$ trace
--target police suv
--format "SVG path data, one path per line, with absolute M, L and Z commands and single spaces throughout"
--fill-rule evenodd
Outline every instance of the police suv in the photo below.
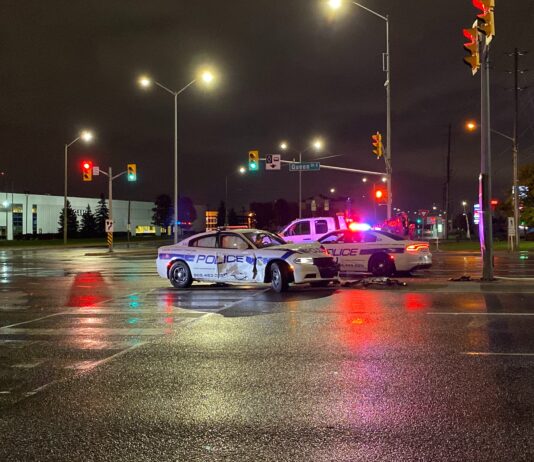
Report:
M 323 236 L 319 241 L 340 264 L 340 273 L 371 273 L 376 276 L 390 276 L 397 271 L 409 272 L 419 269 L 431 268 L 432 262 L 432 255 L 429 251 L 429 244 L 425 242 L 407 240 L 397 235 L 382 231 L 372 230 L 362 227 L 358 229 L 338 230 Z
M 195 281 L 234 283 L 269 283 L 276 292 L 285 291 L 290 283 L 300 284 L 309 283 L 313 286 L 326 286 L 330 282 L 337 279 L 339 267 L 334 258 L 327 253 L 319 244 L 287 244 L 279 237 L 269 232 L 256 229 L 232 229 L 222 228 L 215 231 L 197 234 L 174 245 L 158 248 L 157 269 L 160 276 L 169 280 L 175 288 L 187 288 Z

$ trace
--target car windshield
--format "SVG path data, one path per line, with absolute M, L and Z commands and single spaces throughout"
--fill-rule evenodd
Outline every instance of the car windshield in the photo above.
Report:
M 263 231 L 259 231 L 255 232 L 245 233 L 245 236 L 258 248 L 264 248 L 272 246 L 281 245 L 285 244 L 285 241 L 279 237 L 269 232 Z
M 401 236 L 391 233 L 383 231 L 373 231 L 376 233 L 383 236 L 387 237 L 396 241 L 401 241 L 405 240 L 405 238 Z

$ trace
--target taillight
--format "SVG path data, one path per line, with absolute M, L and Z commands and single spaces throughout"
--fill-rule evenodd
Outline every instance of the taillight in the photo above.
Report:
M 424 251 L 429 249 L 429 244 L 427 243 L 418 243 L 414 244 L 411 244 L 406 246 L 406 251 L 409 252 L 417 252 Z

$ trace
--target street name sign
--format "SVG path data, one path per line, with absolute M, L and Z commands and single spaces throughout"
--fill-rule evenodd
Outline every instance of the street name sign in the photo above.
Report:
M 266 159 L 265 166 L 266 170 L 281 170 L 281 155 L 279 154 L 268 154 L 267 156 L 266 154 Z
M 319 171 L 320 169 L 320 162 L 303 162 L 301 163 L 297 163 L 289 164 L 289 171 L 292 172 L 313 171 Z

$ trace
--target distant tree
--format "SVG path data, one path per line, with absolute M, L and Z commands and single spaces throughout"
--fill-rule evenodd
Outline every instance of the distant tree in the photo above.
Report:
M 155 203 L 155 207 L 151 209 L 153 210 L 152 224 L 165 228 L 172 224 L 173 218 L 173 210 L 172 201 L 170 196 L 166 194 L 162 194 L 156 197 Z
M 221 201 L 219 206 L 218 209 L 217 226 L 222 226 L 225 224 L 226 206 L 225 202 L 223 201 Z
M 232 208 L 231 208 L 228 213 L 228 225 L 233 226 L 239 225 L 238 224 L 238 217 L 236 211 Z
M 257 227 L 261 229 L 274 229 L 274 213 L 273 204 L 270 202 L 263 203 L 255 202 L 250 204 L 250 210 L 256 215 Z
M 78 232 L 78 224 L 77 217 L 74 211 L 71 206 L 70 201 L 67 200 L 67 232 L 68 236 L 73 237 L 77 236 Z M 62 207 L 59 217 L 58 225 L 59 225 L 58 229 L 58 233 L 62 236 L 64 228 L 63 226 L 64 212 Z
M 97 233 L 100 234 L 105 234 L 105 223 L 109 216 L 109 211 L 106 202 L 105 197 L 103 193 L 101 193 L 99 202 L 98 202 L 94 216 L 96 225 Z
M 92 237 L 97 235 L 98 233 L 96 219 L 94 215 L 91 210 L 89 203 L 87 207 L 82 216 L 80 230 L 80 234 L 84 237 Z
M 284 199 L 279 199 L 274 202 L 273 210 L 274 214 L 274 225 L 278 227 L 288 224 L 291 220 L 291 211 L 289 203 Z
M 178 220 L 181 222 L 189 222 L 193 223 L 197 218 L 197 213 L 193 203 L 192 199 L 188 197 L 180 197 L 178 203 Z

